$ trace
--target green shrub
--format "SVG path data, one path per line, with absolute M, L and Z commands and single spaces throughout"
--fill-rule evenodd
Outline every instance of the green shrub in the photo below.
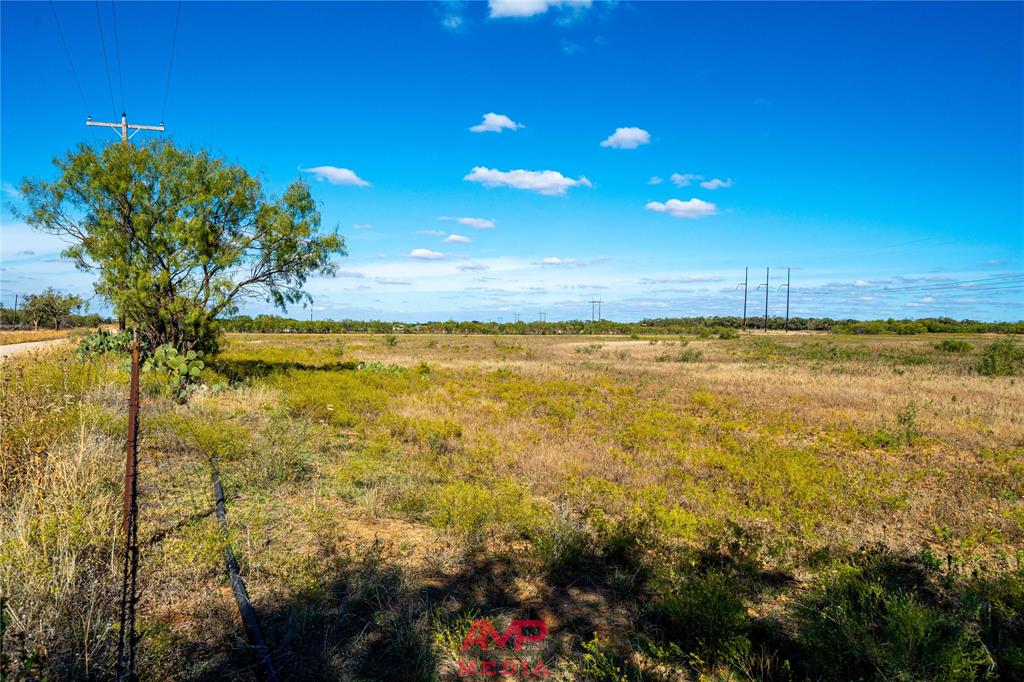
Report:
M 1000 376 L 1015 375 L 1024 373 L 1024 347 L 1018 345 L 1010 338 L 995 341 L 986 347 L 976 368 L 979 373 L 988 376 Z
M 656 362 L 699 362 L 703 357 L 702 352 L 696 349 L 685 349 L 675 353 L 663 353 L 655 357 Z
M 393 334 L 389 334 L 384 337 L 383 342 L 385 346 L 389 348 L 393 348 L 397 346 L 398 342 L 397 337 Z
M 970 352 L 973 348 L 971 344 L 963 340 L 949 339 L 945 339 L 933 345 L 936 350 L 949 353 L 959 353 L 961 354 Z
M 972 680 L 986 677 L 993 660 L 973 629 L 963 619 L 922 602 L 913 594 L 869 576 L 859 567 L 845 565 L 840 567 L 809 597 L 796 608 L 800 638 L 808 653 L 810 665 L 830 679 L 955 680 Z
M 723 661 L 737 660 L 745 656 L 751 644 L 747 636 L 748 618 L 744 605 L 738 594 L 734 580 L 724 573 L 710 573 L 703 576 L 692 576 L 685 579 L 675 592 L 659 599 L 653 607 L 653 620 L 660 628 L 666 639 L 679 645 L 683 650 L 696 655 L 701 662 L 710 666 Z
M 963 600 L 968 610 L 979 625 L 981 639 L 996 660 L 996 670 L 1001 679 L 1024 679 L 1024 569 L 998 576 L 977 578 L 967 585 Z
M 739 333 L 735 329 L 729 328 L 721 328 L 718 334 L 718 338 L 724 340 L 731 340 L 739 338 Z

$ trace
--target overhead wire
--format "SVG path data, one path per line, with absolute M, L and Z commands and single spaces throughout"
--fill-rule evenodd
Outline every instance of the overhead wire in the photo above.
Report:
M 182 5 L 182 0 L 179 0 L 177 7 L 174 29 L 172 39 L 165 89 L 163 104 L 160 120 L 162 126 L 165 118 L 168 100 L 173 65 L 175 53 L 176 43 L 180 21 Z
M 111 6 L 113 19 L 113 23 L 115 43 L 115 48 L 117 59 L 118 73 L 122 107 L 122 113 L 126 111 L 123 78 L 123 74 L 119 41 L 116 12 L 116 2 L 111 0 Z
M 91 116 L 90 112 L 75 66 L 56 11 L 53 1 L 49 0 L 49 5 L 54 19 L 58 34 L 64 50 L 73 78 L 76 88 L 79 94 L 88 118 Z
M 101 40 L 101 45 L 110 100 L 112 113 L 116 116 L 117 112 L 112 87 L 112 82 L 109 64 L 105 42 L 105 37 L 100 12 L 100 5 L 99 0 L 95 0 L 95 6 L 97 23 Z

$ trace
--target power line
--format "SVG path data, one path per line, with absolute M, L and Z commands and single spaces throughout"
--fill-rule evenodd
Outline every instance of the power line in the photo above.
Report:
M 101 41 L 101 45 L 106 77 L 108 85 L 108 90 L 112 111 L 116 115 L 116 108 L 112 88 L 112 83 L 109 65 L 105 43 L 105 39 L 100 12 L 100 5 L 99 0 L 96 0 L 95 5 L 96 15 Z
M 117 25 L 116 10 L 116 3 L 111 0 L 111 6 L 113 19 L 113 23 L 117 60 L 119 83 L 122 105 L 122 112 L 126 111 L 124 91 L 123 80 L 123 75 L 121 59 L 121 54 L 119 44 L 119 37 Z
M 160 120 L 162 124 L 165 119 L 168 98 L 177 37 L 180 20 L 182 4 L 181 0 L 179 0 L 177 8 L 175 23 L 172 39 L 171 49 L 166 82 L 163 106 Z
M 61 27 L 60 23 L 53 1 L 50 0 L 49 3 L 58 33 L 61 42 L 71 70 L 75 84 L 88 118 L 90 115 L 90 111 L 73 62 L 70 51 Z

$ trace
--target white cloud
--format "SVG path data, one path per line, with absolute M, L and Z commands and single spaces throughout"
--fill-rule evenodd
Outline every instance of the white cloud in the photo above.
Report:
M 716 178 L 700 183 L 700 186 L 709 190 L 715 190 L 721 188 L 728 188 L 732 186 L 733 182 L 731 178 L 725 181 Z
M 2 190 L 5 195 L 12 199 L 20 199 L 21 197 L 20 191 L 13 185 L 5 181 L 2 186 Z
M 547 257 L 540 260 L 540 265 L 547 266 L 574 266 L 580 264 L 579 260 L 574 258 Z
M 461 243 L 459 244 L 469 243 L 473 240 L 465 236 L 456 234 L 452 234 L 442 240 L 445 243 Z
M 423 248 L 418 248 L 411 251 L 410 250 L 409 257 L 422 260 L 443 260 L 448 258 L 448 255 L 444 253 Z
M 659 185 L 663 183 L 663 179 L 657 176 L 653 176 L 649 179 L 647 184 L 652 185 Z
M 501 133 L 504 129 L 515 130 L 526 127 L 522 124 L 514 121 L 506 115 L 493 113 L 484 114 L 482 122 L 469 128 L 470 131 L 475 133 L 492 132 Z
M 374 225 L 367 223 L 354 223 L 352 226 L 353 229 L 361 230 L 372 229 Z
M 621 128 L 617 128 L 615 132 L 599 144 L 603 147 L 609 147 L 619 149 L 634 149 L 639 146 L 649 144 L 650 140 L 650 136 L 649 132 L 637 127 L 625 127 Z
M 550 7 L 565 6 L 589 7 L 592 0 L 489 0 L 490 18 L 527 17 L 545 13 Z
M 332 184 L 357 186 L 364 187 L 370 186 L 370 183 L 362 179 L 353 170 L 331 166 L 320 166 L 309 168 L 299 168 L 303 172 L 314 174 L 318 181 L 327 181 Z
M 419 230 L 415 233 L 418 234 L 432 236 L 444 236 L 448 233 L 440 230 Z
M 482 264 L 473 262 L 475 263 L 462 264 L 457 266 L 456 265 L 456 269 L 463 272 L 483 271 L 490 270 L 489 266 Z
M 651 211 L 667 213 L 673 217 L 693 219 L 717 214 L 717 208 L 715 204 L 692 198 L 686 201 L 671 199 L 664 203 L 650 201 L 644 208 Z
M 455 221 L 463 225 L 476 229 L 491 229 L 495 227 L 496 223 L 493 219 L 488 219 L 469 217 L 439 216 L 437 220 Z
M 854 286 L 859 287 L 866 287 L 871 285 L 866 281 L 862 279 L 859 279 L 854 282 Z
M 674 173 L 670 176 L 670 180 L 678 187 L 689 186 L 695 180 L 703 180 L 703 176 L 696 174 L 687 173 L 687 174 Z
M 582 176 L 578 179 L 567 177 L 556 171 L 547 170 L 541 171 L 531 171 L 519 169 L 508 171 L 501 171 L 484 167 L 476 167 L 463 179 L 472 182 L 478 182 L 489 188 L 503 186 L 532 191 L 545 195 L 564 195 L 569 188 L 579 186 L 592 187 L 591 183 L 586 177 Z
M 463 27 L 464 19 L 459 15 L 455 14 L 451 14 L 444 17 L 441 22 L 443 27 L 450 30 L 458 30 Z

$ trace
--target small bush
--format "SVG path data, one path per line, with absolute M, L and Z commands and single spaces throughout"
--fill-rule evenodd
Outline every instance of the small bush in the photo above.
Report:
M 973 348 L 971 344 L 965 341 L 953 339 L 945 339 L 933 345 L 935 349 L 941 352 L 952 353 L 957 353 L 961 354 L 970 352 Z
M 798 606 L 800 637 L 808 652 L 812 666 L 833 679 L 969 680 L 985 677 L 993 662 L 990 655 L 973 630 L 960 618 L 923 603 L 912 594 L 886 585 L 867 576 L 858 568 L 847 565 L 839 568 L 816 593 Z
M 393 334 L 389 334 L 384 337 L 383 342 L 384 345 L 389 348 L 393 348 L 397 346 L 398 342 L 397 337 Z
M 657 601 L 654 607 L 653 621 L 661 628 L 666 639 L 679 645 L 683 650 L 694 654 L 705 664 L 711 666 L 718 662 L 741 659 L 747 652 L 751 644 L 747 638 L 748 620 L 747 612 L 737 592 L 734 580 L 722 573 L 710 573 L 703 576 L 688 577 L 675 592 Z
M 702 360 L 703 356 L 702 352 L 696 349 L 685 349 L 677 353 L 663 353 L 654 358 L 658 362 L 698 362 Z
M 1015 375 L 1024 373 L 1024 347 L 1018 345 L 1011 339 L 1000 339 L 987 346 L 982 353 L 982 357 L 976 367 L 977 371 L 981 374 L 989 376 L 1002 376 Z
M 719 339 L 726 340 L 731 340 L 739 338 L 739 333 L 735 329 L 729 328 L 722 328 L 718 334 Z

